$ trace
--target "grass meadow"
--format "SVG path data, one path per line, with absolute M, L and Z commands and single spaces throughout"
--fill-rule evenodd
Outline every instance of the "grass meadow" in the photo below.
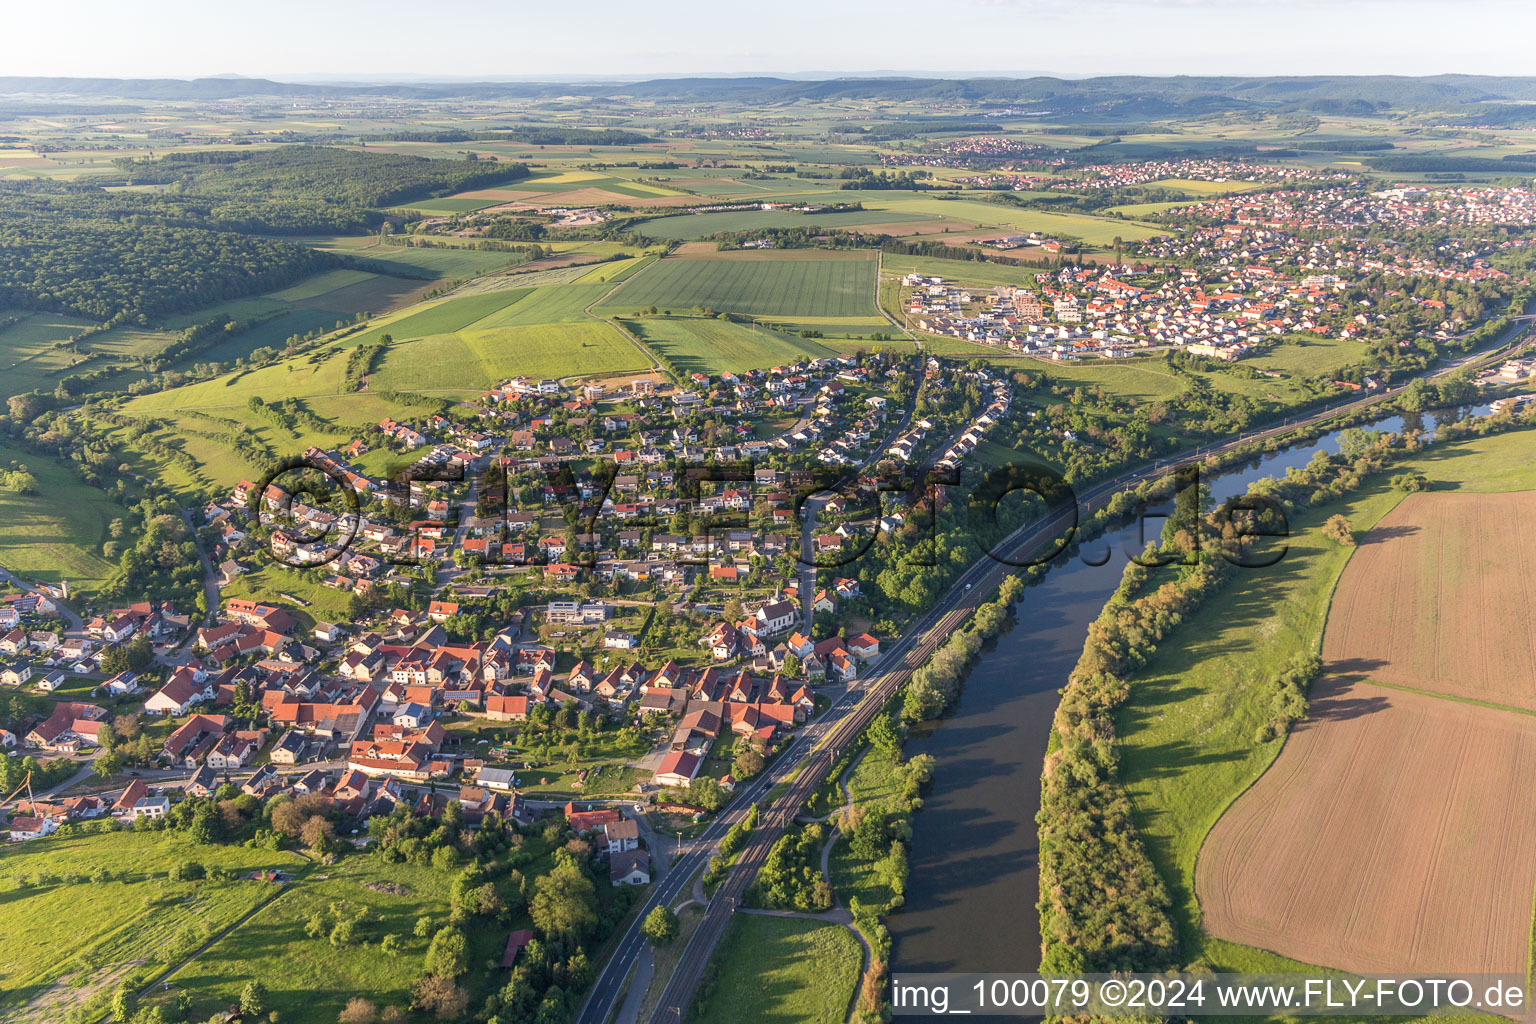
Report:
M 468 330 L 390 345 L 370 379 L 371 386 L 400 391 L 483 391 L 500 380 L 519 375 L 554 378 L 642 370 L 649 365 L 643 354 L 610 325 L 592 319 L 584 322 L 550 323 Z
M 834 351 L 812 340 L 795 337 L 772 330 L 712 318 L 680 317 L 651 317 L 622 321 L 626 327 L 656 353 L 666 357 L 685 374 L 699 372 L 714 375 L 793 362 L 803 357 L 835 356 Z
M 716 954 L 716 977 L 695 1005 L 693 1020 L 728 1021 L 738 1024 L 842 1024 L 856 988 L 862 964 L 862 952 L 858 941 L 846 927 L 809 920 L 738 913 Z
M 689 241 L 703 238 L 722 232 L 746 231 L 770 228 L 815 228 L 824 230 L 853 229 L 867 225 L 926 220 L 931 218 L 922 215 L 880 210 L 804 213 L 776 210 L 743 210 L 667 216 L 644 221 L 636 229 L 648 237 Z
M 237 846 L 196 846 L 162 833 L 117 832 L 37 841 L 0 850 L 0 891 L 6 907 L 6 927 L 0 931 L 0 1009 L 9 1019 L 57 1021 L 68 1005 L 81 1003 L 136 971 L 144 981 L 160 966 L 169 965 L 273 895 L 272 886 L 248 880 L 179 882 L 166 879 L 168 869 L 190 860 L 244 874 L 263 867 L 292 871 L 306 863 L 293 854 L 251 850 Z M 34 884 L 39 875 L 88 877 L 100 866 L 123 879 L 83 884 Z M 30 1003 L 31 1011 L 17 1009 Z
M 10 446 L 0 445 L 0 466 L 8 467 L 13 461 L 25 464 L 37 481 L 37 494 L 20 494 L 0 488 L 0 565 L 30 580 L 54 583 L 66 578 L 74 589 L 88 593 L 100 587 L 117 567 L 99 554 L 110 520 L 126 515 L 124 510 L 101 491 L 81 481 L 69 466 L 55 459 L 23 452 Z

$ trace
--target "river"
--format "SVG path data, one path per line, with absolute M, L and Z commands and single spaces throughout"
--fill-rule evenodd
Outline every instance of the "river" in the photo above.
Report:
M 1087 543 L 1081 556 L 1053 569 L 1042 583 L 1027 590 L 1016 607 L 1017 622 L 974 665 L 952 714 L 908 739 L 906 754 L 932 754 L 937 767 L 922 810 L 915 815 L 906 906 L 888 919 L 893 939 L 893 969 L 902 972 L 1029 972 L 1039 967 L 1037 814 L 1042 766 L 1059 691 L 1080 655 L 1088 627 L 1118 585 L 1126 562 L 1124 539 L 1130 532 Z M 1217 503 L 1245 492 L 1253 481 L 1304 465 L 1320 450 L 1339 452 L 1341 430 L 1237 466 L 1206 480 Z M 1370 429 L 1402 431 L 1404 418 L 1392 415 L 1368 425 Z M 1435 416 L 1434 420 L 1487 413 L 1486 405 Z M 1150 520 L 1147 534 L 1154 537 L 1159 521 Z

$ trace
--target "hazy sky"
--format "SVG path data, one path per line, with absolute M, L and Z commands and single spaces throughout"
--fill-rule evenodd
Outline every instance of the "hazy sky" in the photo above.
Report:
M 1089 74 L 1536 74 L 1528 43 L 1536 33 L 1536 1 L 1512 0 L 1005 0 L 778 0 L 772 3 L 711 0 L 503 0 L 442 0 L 432 3 L 397 0 L 276 0 L 236 5 L 223 0 L 72 0 L 66 3 L 13 3 L 3 16 L 10 43 L 0 58 L 0 75 L 187 77 L 228 73 L 296 79 L 311 75 L 533 76 L 898 70 L 958 74 L 983 72 Z

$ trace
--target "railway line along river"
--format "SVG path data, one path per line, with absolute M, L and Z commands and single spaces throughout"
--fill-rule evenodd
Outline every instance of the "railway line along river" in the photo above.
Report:
M 952 714 L 910 736 L 905 753 L 933 755 L 937 768 L 922 810 L 915 817 L 905 907 L 890 917 L 895 972 L 1026 972 L 1039 965 L 1037 814 L 1042 766 L 1058 695 L 1081 652 L 1087 629 L 1119 584 L 1126 559 L 1123 533 L 1085 544 L 1083 556 L 1053 569 L 1042 583 L 1027 590 L 1016 607 L 1017 621 L 974 665 Z M 1342 429 L 1204 479 L 1217 503 L 1246 491 L 1251 482 L 1305 465 L 1317 451 L 1339 452 Z M 1423 426 L 1432 431 L 1437 422 L 1488 412 L 1482 406 L 1423 416 Z M 1394 433 L 1405 428 L 1402 416 L 1388 416 L 1365 427 Z M 1153 536 L 1158 520 L 1151 520 L 1147 530 Z

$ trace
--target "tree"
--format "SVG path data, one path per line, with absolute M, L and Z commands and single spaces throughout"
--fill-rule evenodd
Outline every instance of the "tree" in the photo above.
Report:
M 266 986 L 260 980 L 252 979 L 242 989 L 239 1003 L 242 1016 L 254 1018 L 265 1012 L 268 1006 L 269 996 Z
M 92 770 L 99 778 L 106 779 L 117 772 L 121 767 L 121 759 L 115 753 L 102 753 L 95 758 L 92 763 Z
M 765 761 L 761 753 L 749 746 L 739 752 L 733 760 L 732 769 L 738 779 L 749 779 L 754 777 L 762 771 L 765 765 Z
M 1324 537 L 1334 541 L 1342 546 L 1351 547 L 1356 543 L 1350 521 L 1343 514 L 1334 514 L 1323 524 L 1322 531 Z
M 434 1013 L 440 1020 L 455 1020 L 463 1015 L 468 1005 L 468 995 L 449 978 L 428 973 L 418 981 L 413 990 L 413 1004 L 416 1008 Z
M 868 736 L 875 751 L 889 759 L 895 759 L 900 753 L 901 738 L 889 715 L 882 714 L 875 717 L 868 729 Z
M 677 938 L 679 931 L 679 922 L 675 912 L 664 906 L 656 906 L 645 918 L 642 923 L 642 933 L 653 946 L 667 945 Z
M 126 984 L 119 987 L 114 994 L 112 1002 L 112 1020 L 118 1024 L 127 1024 L 133 1013 L 135 1001 L 133 991 Z
M 547 936 L 558 938 L 578 938 L 597 921 L 595 890 L 592 883 L 574 862 L 559 863 L 554 869 L 537 880 L 530 911 L 535 923 Z
M 377 1006 L 363 997 L 354 997 L 348 1001 L 338 1018 L 340 1024 L 376 1024 L 378 1017 Z
M 468 954 L 467 941 L 462 931 L 451 926 L 444 926 L 433 938 L 425 957 L 425 968 L 428 973 L 448 979 L 456 978 L 468 969 Z
M 300 839 L 310 848 L 318 852 L 323 852 L 334 836 L 334 827 L 329 820 L 319 815 L 315 815 L 306 820 L 300 830 Z

